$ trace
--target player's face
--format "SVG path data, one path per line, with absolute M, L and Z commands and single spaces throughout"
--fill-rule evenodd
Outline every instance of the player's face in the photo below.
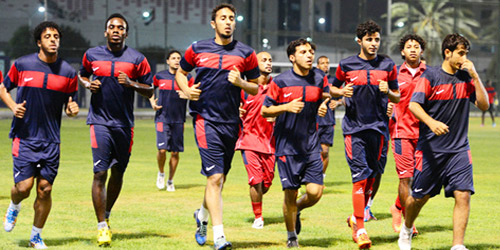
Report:
M 116 17 L 111 19 L 110 19 L 107 24 L 105 33 L 104 34 L 107 39 L 107 42 L 111 44 L 117 44 L 124 43 L 125 40 L 127 36 L 127 32 L 126 31 L 127 25 L 123 19 Z
M 234 32 L 236 23 L 235 22 L 235 13 L 228 8 L 223 8 L 219 10 L 218 10 L 216 14 L 215 21 L 211 21 L 211 25 L 218 35 L 225 39 L 227 39 L 231 38 Z
M 447 49 L 445 51 L 445 56 L 452 69 L 456 70 L 460 69 L 462 65 L 467 59 L 468 51 L 463 44 L 459 44 L 455 50 L 451 51 Z
M 60 43 L 60 35 L 58 31 L 56 29 L 52 28 L 47 28 L 42 32 L 41 37 L 41 38 L 37 43 L 37 44 L 40 48 L 42 50 L 47 54 L 52 55 L 57 53 Z
M 304 45 L 297 46 L 296 49 L 295 53 L 292 55 L 290 55 L 290 59 L 295 66 L 296 64 L 299 68 L 306 69 L 311 69 L 314 59 L 314 55 L 315 51 L 314 50 L 311 46 L 310 44 L 302 44 Z
M 422 55 L 423 51 L 418 41 L 413 40 L 409 40 L 405 42 L 405 44 L 403 50 L 401 51 L 401 55 L 405 57 L 405 61 L 409 64 L 412 64 L 419 63 L 421 55 Z
M 169 67 L 170 68 L 174 70 L 178 70 L 178 69 L 180 65 L 181 55 L 177 53 L 172 53 L 169 58 L 168 58 L 166 62 Z
M 317 67 L 324 72 L 327 73 L 329 72 L 329 59 L 324 57 L 323 57 L 318 60 L 318 62 Z
M 366 34 L 362 39 L 358 39 L 358 43 L 361 47 L 361 49 L 364 55 L 369 58 L 372 58 L 376 56 L 380 45 L 380 32 L 376 32 L 372 34 Z
M 266 74 L 270 74 L 272 71 L 272 58 L 270 54 L 266 52 L 262 52 L 257 55 L 258 63 L 258 65 L 260 72 Z

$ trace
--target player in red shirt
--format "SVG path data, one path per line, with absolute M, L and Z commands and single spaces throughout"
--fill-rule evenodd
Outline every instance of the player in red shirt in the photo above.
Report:
M 401 56 L 405 61 L 402 65 L 398 67 L 398 83 L 400 90 L 400 102 L 396 104 L 391 103 L 393 110 L 392 116 L 389 122 L 389 129 L 393 154 L 395 159 L 396 169 L 399 179 L 398 196 L 395 203 L 391 206 L 390 210 L 392 215 L 392 225 L 395 232 L 399 232 L 401 225 L 401 214 L 405 215 L 405 209 L 404 205 L 409 193 L 410 183 L 414 171 L 415 157 L 415 152 L 419 134 L 419 120 L 409 111 L 409 103 L 416 85 L 422 74 L 426 69 L 426 65 L 421 61 L 421 57 L 425 49 L 426 43 L 420 36 L 413 34 L 408 34 L 401 38 L 399 45 Z M 416 228 L 413 233 L 416 234 Z
M 496 93 L 495 89 L 492 85 L 491 80 L 487 80 L 486 84 L 486 88 L 485 88 L 488 94 L 489 102 L 490 105 L 488 110 L 487 111 L 483 111 L 482 114 L 481 126 L 484 126 L 485 113 L 488 112 L 489 112 L 492 120 L 492 127 L 496 127 L 494 112 L 495 110 L 494 102 L 496 98 Z
M 262 229 L 264 225 L 264 221 L 262 215 L 262 197 L 269 189 L 272 183 L 274 176 L 274 167 L 275 165 L 273 132 L 274 118 L 263 118 L 260 113 L 268 89 L 268 85 L 273 78 L 269 75 L 272 71 L 272 58 L 270 54 L 266 52 L 260 52 L 257 56 L 260 74 L 258 79 L 259 87 L 258 95 L 252 96 L 242 91 L 240 112 L 243 126 L 243 128 L 236 144 L 236 150 L 241 150 L 243 161 L 248 174 L 248 182 L 250 186 L 250 196 L 255 219 L 252 227 L 256 229 Z

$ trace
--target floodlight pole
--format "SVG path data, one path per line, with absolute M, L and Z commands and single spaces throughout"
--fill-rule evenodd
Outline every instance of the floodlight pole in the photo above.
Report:
M 44 21 L 48 21 L 48 0 L 44 0 L 44 9 L 45 7 L 44 16 Z
M 387 31 L 386 48 L 386 54 L 389 55 L 390 53 L 390 45 L 388 41 L 392 40 L 391 39 L 391 35 L 392 19 L 392 15 L 391 10 L 392 0 L 388 0 L 387 3 L 387 19 L 386 26 Z

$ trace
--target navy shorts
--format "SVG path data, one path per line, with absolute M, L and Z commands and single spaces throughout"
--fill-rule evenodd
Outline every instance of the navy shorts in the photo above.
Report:
M 15 184 L 31 177 L 35 177 L 40 176 L 45 179 L 50 183 L 53 184 L 58 171 L 60 155 L 60 143 L 54 143 L 35 141 L 25 140 L 18 138 L 14 138 L 12 146 L 13 166 L 13 175 Z
M 383 135 L 376 131 L 367 130 L 344 136 L 345 152 L 346 159 L 351 171 L 351 175 L 353 183 L 370 178 L 374 178 L 375 176 L 384 172 L 385 165 L 387 158 L 387 141 Z
M 471 194 L 474 194 L 473 177 L 473 171 L 470 150 L 455 153 L 425 152 L 424 153 L 418 149 L 415 154 L 416 165 L 412 187 L 412 196 L 416 198 L 421 198 L 426 195 L 435 196 L 439 194 L 442 187 L 444 186 L 445 192 L 445 197 L 454 197 L 453 191 L 457 190 L 462 191 L 471 191 Z
M 321 144 L 326 144 L 330 146 L 334 145 L 333 144 L 334 138 L 334 129 L 335 125 L 320 125 L 322 126 L 318 126 L 318 135 L 320 143 Z
M 291 155 L 277 156 L 277 164 L 283 190 L 286 189 L 291 189 L 295 190 L 299 189 L 302 184 L 311 183 L 315 183 L 323 186 L 323 165 L 320 152 L 307 155 Z
M 121 172 L 125 172 L 128 164 L 131 153 L 133 142 L 133 127 L 111 127 L 95 124 L 97 125 L 90 125 L 90 132 L 93 161 L 93 169 L 94 173 L 102 171 L 106 171 L 115 165 Z
M 234 155 L 236 142 L 238 138 L 239 124 L 227 123 L 218 123 L 206 120 L 197 114 L 193 120 L 193 125 L 195 132 L 195 139 L 198 146 L 202 164 L 201 174 L 208 176 L 221 173 L 227 175 L 231 167 L 231 163 Z
M 155 125 L 156 129 L 157 141 L 157 146 L 158 150 L 162 149 L 171 152 L 184 152 L 184 142 L 183 138 L 184 130 L 184 123 L 171 123 L 157 122 Z

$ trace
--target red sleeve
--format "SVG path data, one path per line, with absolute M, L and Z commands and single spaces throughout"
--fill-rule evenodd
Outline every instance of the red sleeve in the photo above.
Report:
M 245 67 L 244 71 L 246 72 L 252 70 L 256 68 L 258 68 L 258 63 L 257 59 L 256 54 L 255 52 L 252 52 L 252 54 L 246 58 L 245 59 Z
M 188 75 L 188 86 L 191 87 L 194 85 L 195 78 L 190 75 Z
M 142 78 L 151 72 L 151 69 L 149 64 L 145 56 L 141 63 L 137 65 L 137 68 L 138 78 Z
M 84 68 L 87 73 L 91 74 L 93 71 L 91 66 L 91 62 L 89 61 L 87 57 L 87 53 L 85 53 L 82 60 L 82 68 Z
M 278 85 L 273 81 L 271 81 L 271 83 L 269 85 L 269 89 L 267 93 L 267 96 L 273 100 L 275 102 L 277 102 L 280 94 L 280 89 Z
M 3 75 L 1 70 L 0 72 L 0 83 L 4 82 L 3 81 Z
M 11 66 L 11 67 L 6 77 L 3 82 L 5 87 L 10 91 L 12 89 L 18 86 L 19 77 L 19 73 L 18 70 L 16 66 L 17 62 Z
M 157 87 L 159 86 L 159 82 L 156 76 L 156 74 L 153 78 L 153 84 L 156 88 Z
M 396 65 L 394 65 L 393 68 L 389 74 L 388 82 L 389 88 L 395 90 L 399 89 L 399 84 L 398 86 L 397 77 L 398 73 Z
M 191 45 L 186 51 L 183 58 L 184 58 L 185 62 L 187 62 L 190 66 L 194 68 L 195 66 L 194 57 L 195 59 L 195 53 Z
M 329 84 L 327 76 L 325 74 L 325 77 L 323 79 L 323 92 L 329 92 L 330 84 Z
M 337 68 L 334 80 L 332 84 L 333 86 L 340 87 L 345 81 L 346 75 L 344 71 L 342 71 L 342 68 L 340 64 L 339 65 Z

